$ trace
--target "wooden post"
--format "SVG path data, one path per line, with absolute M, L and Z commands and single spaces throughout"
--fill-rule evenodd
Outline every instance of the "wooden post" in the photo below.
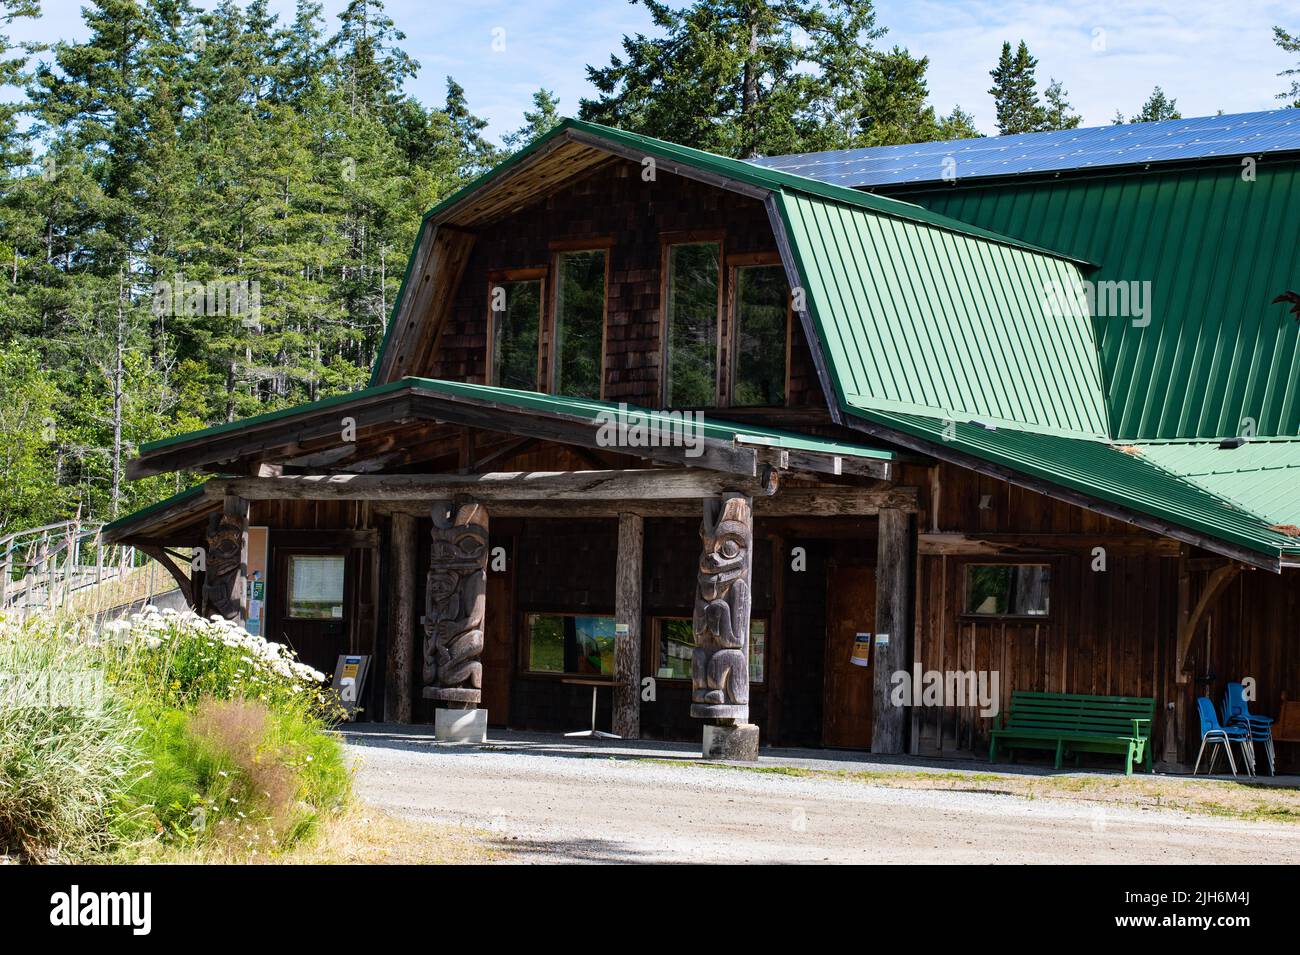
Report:
M 640 738 L 640 716 L 639 712 L 642 646 L 642 593 L 644 522 L 640 515 L 624 513 L 619 516 L 616 571 L 615 618 L 616 627 L 615 648 L 615 678 L 613 720 L 613 733 L 626 738 Z
M 878 754 L 900 754 L 905 752 L 908 718 L 907 708 L 892 703 L 893 676 L 897 671 L 909 672 L 912 640 L 911 614 L 914 582 L 915 537 L 909 514 L 901 510 L 885 509 L 879 513 L 878 545 L 876 573 L 876 634 L 872 662 L 873 682 L 872 752 Z
M 416 536 L 416 523 L 413 515 L 397 513 L 392 515 L 391 556 L 392 579 L 390 588 L 389 633 L 385 687 L 384 718 L 385 722 L 410 723 L 412 718 L 414 627 Z

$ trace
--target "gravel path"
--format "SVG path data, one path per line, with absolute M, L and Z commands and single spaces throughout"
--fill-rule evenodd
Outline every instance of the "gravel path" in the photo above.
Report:
M 487 830 L 519 860 L 542 862 L 741 862 L 1168 863 L 1300 863 L 1300 826 L 1233 821 L 1172 811 L 1116 809 L 1074 802 L 983 793 L 894 789 L 841 780 L 762 774 L 737 770 L 533 751 L 353 740 L 348 750 L 358 758 L 357 792 L 364 800 L 396 815 Z

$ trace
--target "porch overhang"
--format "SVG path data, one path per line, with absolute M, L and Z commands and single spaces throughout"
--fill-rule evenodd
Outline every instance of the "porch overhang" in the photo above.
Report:
M 569 398 L 497 387 L 408 377 L 392 383 L 147 444 L 127 467 L 132 479 L 180 470 L 194 470 L 253 477 L 274 473 L 334 471 L 357 474 L 396 470 L 449 470 L 416 466 L 456 451 L 462 430 L 474 429 L 516 439 L 556 442 L 631 461 L 715 471 L 750 479 L 761 478 L 765 471 L 891 480 L 897 454 L 881 447 L 838 441 L 716 418 L 706 412 L 665 412 L 592 399 Z

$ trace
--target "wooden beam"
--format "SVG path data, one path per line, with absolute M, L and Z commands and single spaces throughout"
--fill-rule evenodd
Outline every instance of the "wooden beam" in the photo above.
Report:
M 1176 663 L 1177 682 L 1183 683 L 1188 682 L 1190 675 L 1187 671 L 1189 651 L 1193 640 L 1205 615 L 1216 600 L 1241 571 L 1241 566 L 1235 563 L 1231 563 L 1217 569 L 1211 573 L 1194 608 L 1180 623 L 1178 637 Z
M 1110 554 L 1141 554 L 1173 558 L 1178 557 L 1181 545 L 1173 539 L 1151 536 L 1036 533 L 961 533 L 927 532 L 918 535 L 918 553 L 927 556 L 972 556 L 1014 554 L 1046 554 L 1088 552 L 1097 547 L 1102 547 Z
M 619 515 L 615 591 L 615 679 L 613 706 L 613 730 L 617 735 L 631 739 L 640 738 L 640 708 L 642 641 L 642 596 L 644 521 L 640 515 L 625 513 Z
M 808 521 L 820 518 L 857 518 L 875 516 L 883 507 L 912 512 L 917 509 L 916 489 L 903 487 L 878 489 L 837 486 L 818 488 L 783 488 L 772 497 L 757 497 L 753 499 L 755 517 L 762 519 L 797 518 L 811 536 L 817 536 Z M 537 500 L 493 499 L 493 515 L 503 518 L 616 518 L 622 513 L 632 513 L 647 517 L 694 517 L 699 511 L 698 501 L 685 499 L 667 500 L 603 500 L 559 499 L 551 498 Z M 399 511 L 424 516 L 428 502 L 417 500 L 374 501 L 376 511 L 391 513 Z M 839 529 L 828 529 L 822 536 L 837 537 L 862 537 L 864 533 L 840 533 Z
M 154 545 L 143 545 L 139 549 L 162 566 L 176 582 L 187 603 L 190 608 L 196 610 L 191 578 L 180 570 L 179 566 L 172 560 L 170 555 L 160 546 Z M 4 603 L 0 601 L 0 607 Z
M 738 485 L 735 477 L 708 471 L 638 469 L 623 471 L 494 472 L 481 474 L 285 475 L 275 478 L 237 478 L 215 479 L 207 483 L 205 493 L 218 496 L 234 492 L 251 500 L 336 500 L 417 501 L 435 499 L 457 493 L 468 493 L 483 501 L 507 500 L 574 501 L 691 500 L 712 496 Z
M 392 516 L 391 551 L 392 584 L 390 588 L 389 633 L 385 687 L 384 718 L 386 722 L 411 723 L 414 682 L 413 662 L 415 633 L 414 621 L 416 537 L 416 521 L 413 515 L 397 513 Z
M 875 642 L 871 666 L 873 695 L 872 736 L 872 754 L 900 754 L 905 752 L 908 715 L 905 707 L 895 705 L 891 698 L 894 684 L 892 678 L 896 672 L 909 672 L 912 640 L 911 612 L 913 601 L 915 536 L 910 515 L 904 511 L 889 509 L 880 511 L 877 541 Z

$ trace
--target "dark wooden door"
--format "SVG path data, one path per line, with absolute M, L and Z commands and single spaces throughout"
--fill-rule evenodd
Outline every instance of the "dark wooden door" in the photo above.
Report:
M 875 567 L 859 564 L 829 564 L 827 571 L 827 636 L 824 669 L 823 746 L 870 750 L 872 733 L 872 675 L 870 666 L 859 666 L 852 662 L 857 634 L 873 632 L 875 617 Z
M 482 659 L 483 668 L 481 706 L 487 709 L 489 724 L 497 726 L 508 725 L 511 681 L 513 677 L 513 644 L 512 635 L 515 617 L 513 603 L 513 549 L 504 543 L 493 540 L 493 547 L 506 546 L 508 558 L 505 571 L 488 571 L 486 584 L 485 629 L 485 644 Z
M 269 609 L 267 639 L 285 643 L 295 650 L 300 660 L 328 675 L 333 673 L 339 655 L 350 652 L 349 630 L 353 609 L 354 560 L 351 552 L 309 548 L 277 547 L 272 539 L 272 576 L 268 583 L 268 603 Z M 289 612 L 290 557 L 299 556 L 340 556 L 345 557 L 344 592 L 340 615 L 322 619 L 306 619 L 291 616 Z

